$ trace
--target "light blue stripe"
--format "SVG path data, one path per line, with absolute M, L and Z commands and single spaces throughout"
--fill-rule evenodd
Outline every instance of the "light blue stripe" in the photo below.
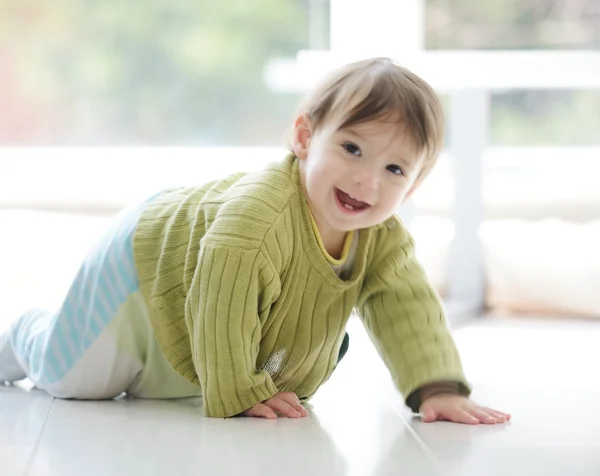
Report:
M 84 335 L 85 331 L 85 324 L 78 314 L 75 313 L 75 302 L 74 297 L 72 294 L 67 302 L 68 308 L 73 315 L 78 317 L 69 322 L 65 319 L 65 323 L 69 330 L 69 338 L 72 343 L 75 347 L 74 357 L 83 353 L 85 348 L 80 336 Z
M 51 363 L 57 373 L 63 374 L 67 372 L 70 368 L 67 363 L 67 360 L 64 353 L 65 349 L 61 347 L 61 343 L 56 339 L 52 339 L 54 340 L 49 341 L 50 352 L 48 353 L 51 358 Z
M 99 276 L 95 276 L 93 281 L 90 285 L 90 301 L 87 313 L 94 323 L 102 330 L 110 321 L 115 313 L 111 313 L 110 305 L 107 304 L 104 296 L 100 294 L 101 291 L 98 285 Z
M 74 356 L 71 351 L 68 343 L 64 335 L 64 321 L 59 319 L 55 323 L 53 331 L 55 334 L 55 338 L 50 341 L 50 348 L 58 363 L 61 370 L 66 372 L 71 367 L 74 360 Z
M 45 361 L 43 366 L 41 362 L 35 366 L 35 371 L 32 375 L 35 382 L 39 382 L 43 384 L 46 384 L 60 380 L 54 368 L 50 361 Z M 42 351 L 44 349 L 39 349 Z
M 72 367 L 80 354 L 77 344 L 79 339 L 77 330 L 82 328 L 80 321 L 79 315 L 73 302 L 73 298 L 83 281 L 83 270 L 80 270 L 69 291 L 63 306 L 62 318 L 57 320 L 54 329 L 54 341 L 57 346 L 63 350 L 66 363 L 66 371 Z
M 134 268 L 133 263 L 133 259 L 132 244 L 129 248 L 122 251 L 126 259 L 122 261 L 115 263 L 115 271 L 119 272 L 122 278 L 125 285 L 125 289 L 130 293 L 136 290 L 138 287 L 137 275 Z
M 67 368 L 72 368 L 75 361 L 75 356 L 78 355 L 78 350 L 76 346 L 76 332 L 74 335 L 75 329 L 75 321 L 71 322 L 67 322 L 66 320 L 60 320 L 57 324 L 57 329 L 61 338 L 64 343 L 64 351 L 69 353 L 65 355 L 67 363 Z
M 100 275 L 95 292 L 95 302 L 100 310 L 102 311 L 102 322 L 104 327 L 116 313 L 122 301 L 116 298 L 106 290 L 106 278 Z
M 115 314 L 118 309 L 119 305 L 121 301 L 118 296 L 114 289 L 109 289 L 108 281 L 109 283 L 110 279 L 107 275 L 106 271 L 103 271 L 99 277 L 97 286 L 98 300 L 103 301 L 103 305 L 111 316 Z
M 125 282 L 125 278 L 115 265 L 108 267 L 104 270 L 107 280 L 110 280 L 112 284 L 114 282 L 115 292 L 113 296 L 113 300 L 119 305 L 125 299 L 129 292 Z
M 59 381 L 70 371 L 109 323 L 129 295 L 137 291 L 139 287 L 133 252 L 133 235 L 140 215 L 146 206 L 154 197 L 122 214 L 119 221 L 113 227 L 93 249 L 85 260 L 68 292 L 62 307 L 56 315 L 41 315 L 23 316 L 22 323 L 30 328 L 18 331 L 21 336 L 33 336 L 29 339 L 20 339 L 15 342 L 16 349 L 29 362 L 30 373 L 38 382 L 47 384 Z M 44 325 L 48 328 L 41 332 L 37 332 L 36 325 Z
M 23 340 L 23 349 L 26 355 L 33 355 L 31 360 L 34 364 L 42 361 L 41 357 L 44 349 L 45 341 L 40 339 L 35 339 L 39 335 L 43 335 L 42 329 L 38 329 L 43 323 L 39 320 L 31 319 L 27 321 L 27 329 L 23 335 L 28 337 Z M 40 313 L 34 313 L 35 319 Z

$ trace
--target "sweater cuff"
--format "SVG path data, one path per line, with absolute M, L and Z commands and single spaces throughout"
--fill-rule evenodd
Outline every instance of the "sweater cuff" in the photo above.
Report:
M 239 399 L 234 399 L 208 402 L 206 398 L 203 398 L 203 414 L 208 417 L 223 418 L 233 417 L 252 407 L 256 404 L 267 400 L 279 392 L 279 391 L 270 378 L 267 378 L 262 386 L 254 387 L 246 392 L 246 394 Z
M 421 404 L 422 404 L 421 391 L 426 386 L 438 384 L 442 385 L 446 384 L 450 384 L 455 386 L 455 392 L 460 395 L 468 397 L 471 393 L 471 389 L 469 387 L 465 382 L 459 381 L 440 381 L 438 382 L 431 382 L 422 386 L 409 394 L 409 395 L 406 399 L 406 405 L 410 408 L 413 413 L 419 413 Z M 438 393 L 446 393 L 448 392 L 442 391 Z M 437 393 L 434 393 L 432 396 Z

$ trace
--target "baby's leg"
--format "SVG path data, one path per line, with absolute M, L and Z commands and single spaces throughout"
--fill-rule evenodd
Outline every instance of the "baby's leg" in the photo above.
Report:
M 65 312 L 54 315 L 44 311 L 31 311 L 20 317 L 4 335 L 0 336 L 0 381 L 14 381 L 29 377 L 37 387 L 46 391 L 54 397 L 72 399 L 110 399 L 125 393 L 133 397 L 144 398 L 181 398 L 200 395 L 200 387 L 189 382 L 175 371 L 160 348 L 150 322 L 146 305 L 139 291 L 135 291 L 127 296 L 114 314 L 97 336 L 90 338 L 91 327 L 90 316 L 77 319 Z
M 26 375 L 39 387 L 58 397 L 94 399 L 114 397 L 127 389 L 143 369 L 140 359 L 124 357 L 118 338 L 119 327 L 111 323 L 116 320 L 120 322 L 129 308 L 125 305 L 138 290 L 138 280 L 133 258 L 132 238 L 140 214 L 147 204 L 143 203 L 123 211 L 86 257 L 60 309 L 55 313 L 44 311 L 32 311 L 22 315 L 0 339 L 0 380 L 18 380 Z
M 0 361 L 0 380 L 14 381 L 28 376 L 38 388 L 45 390 L 54 397 L 80 399 L 110 399 L 122 394 L 138 376 L 142 369 L 141 360 L 122 355 L 115 337 L 110 331 L 110 324 L 88 343 L 89 334 L 77 326 L 71 315 L 55 314 L 44 311 L 30 311 L 19 318 L 5 335 L 5 345 L 0 350 L 5 358 Z
M 192 397 L 201 395 L 201 388 L 197 385 L 191 383 L 176 371 L 170 363 L 159 345 L 150 321 L 148 310 L 140 292 L 133 293 L 124 308 L 127 319 L 115 319 L 114 326 L 119 328 L 118 333 L 118 345 L 121 351 L 122 359 L 135 358 L 140 364 L 141 370 L 125 391 L 130 397 L 163 399 Z

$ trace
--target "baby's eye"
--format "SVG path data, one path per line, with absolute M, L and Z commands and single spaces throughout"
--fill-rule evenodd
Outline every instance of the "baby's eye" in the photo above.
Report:
M 361 155 L 361 151 L 359 147 L 355 144 L 350 142 L 342 144 L 342 147 L 349 153 L 355 156 L 360 157 Z
M 387 166 L 386 169 L 394 174 L 399 176 L 404 175 L 404 172 L 401 167 L 395 164 L 391 164 Z

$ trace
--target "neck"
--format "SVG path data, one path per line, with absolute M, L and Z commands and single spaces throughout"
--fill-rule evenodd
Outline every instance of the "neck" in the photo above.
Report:
M 315 226 L 324 250 L 334 259 L 340 259 L 342 254 L 347 235 L 347 232 L 330 229 L 318 215 L 312 214 Z
M 321 238 L 325 249 L 330 256 L 335 259 L 340 259 L 342 254 L 343 249 L 347 234 L 348 233 L 343 232 L 338 233 L 340 234 L 333 234 L 327 235 L 321 234 Z M 319 226 L 319 232 L 321 232 Z

